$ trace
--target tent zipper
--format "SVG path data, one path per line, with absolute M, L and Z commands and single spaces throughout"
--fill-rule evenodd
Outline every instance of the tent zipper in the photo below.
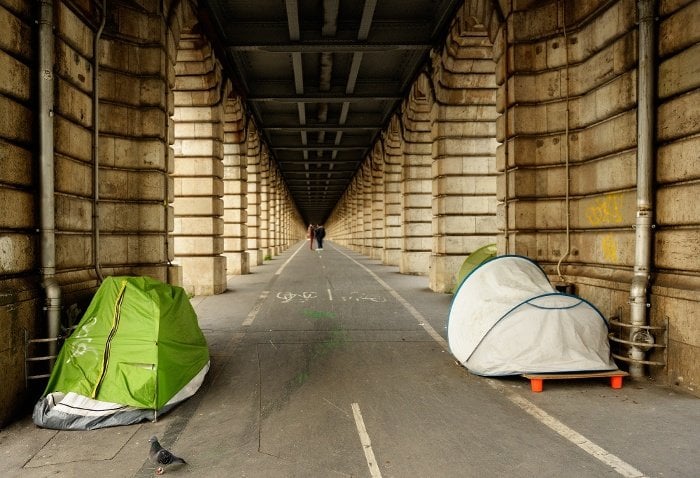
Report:
M 107 371 L 111 346 L 111 342 L 117 331 L 120 322 L 121 306 L 124 297 L 127 284 L 125 279 L 121 284 L 117 299 L 115 303 L 112 327 L 106 341 L 100 375 L 98 380 L 93 390 L 91 398 L 96 399 L 98 393 Z

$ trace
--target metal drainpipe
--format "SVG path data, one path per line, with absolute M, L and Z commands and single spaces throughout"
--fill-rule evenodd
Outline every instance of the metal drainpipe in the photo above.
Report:
M 653 219 L 654 214 L 653 193 L 653 142 L 654 124 L 655 34 L 655 0 L 638 0 L 639 19 L 638 36 L 638 86 L 637 131 L 638 137 L 637 160 L 637 208 L 635 230 L 635 254 L 634 275 L 630 290 L 630 320 L 632 327 L 630 333 L 630 341 L 638 343 L 652 343 L 653 339 L 646 329 L 634 327 L 646 326 L 648 322 L 647 311 L 649 306 L 648 295 L 648 288 L 650 277 Z M 638 379 L 644 377 L 644 365 L 638 361 L 643 361 L 646 350 L 643 346 L 633 345 L 630 350 L 631 363 L 629 369 L 631 377 Z
M 566 80 L 564 88 L 566 109 L 565 114 L 564 153 L 565 159 L 565 211 L 566 215 L 565 222 L 565 231 L 566 249 L 559 259 L 556 268 L 559 280 L 565 285 L 568 285 L 561 271 L 561 264 L 571 254 L 571 220 L 570 197 L 570 187 L 571 183 L 570 166 L 569 133 L 570 100 L 569 91 L 569 63 L 568 36 L 566 26 L 566 0 L 562 4 L 562 13 L 563 37 L 565 52 L 565 72 Z
M 509 254 L 509 206 L 508 202 L 509 196 L 509 158 L 508 149 L 509 147 L 507 134 L 508 132 L 508 115 L 509 111 L 508 98 L 508 78 L 510 65 L 508 59 L 508 38 L 507 21 L 503 19 L 503 38 L 504 50 L 505 76 L 503 86 L 503 95 L 505 99 L 504 112 L 504 141 L 503 146 L 504 150 L 504 201 L 503 205 L 504 225 L 503 231 L 504 243 L 504 254 Z
M 93 126 L 92 152 L 93 158 L 93 212 L 92 216 L 93 224 L 92 246 L 93 250 L 93 257 L 95 270 L 99 283 L 102 283 L 104 279 L 101 268 L 100 260 L 99 223 L 99 124 L 99 42 L 106 23 L 106 0 L 103 0 L 101 7 L 101 19 L 99 27 L 93 38 L 93 93 L 92 104 Z
M 39 36 L 38 99 L 39 156 L 40 222 L 39 236 L 40 244 L 40 270 L 45 296 L 45 307 L 47 322 L 47 334 L 50 339 L 58 337 L 60 330 L 61 290 L 55 278 L 56 269 L 54 175 L 54 126 L 53 122 L 54 106 L 54 61 L 53 4 L 51 0 L 42 0 L 40 6 Z M 56 341 L 50 341 L 49 346 L 49 356 L 55 356 L 58 348 Z

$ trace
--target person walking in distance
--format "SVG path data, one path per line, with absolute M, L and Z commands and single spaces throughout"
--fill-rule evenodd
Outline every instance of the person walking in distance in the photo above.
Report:
M 309 246 L 312 251 L 313 249 L 313 244 L 315 235 L 314 232 L 314 228 L 313 224 L 309 224 L 307 231 L 307 233 L 309 241 Z
M 325 236 L 325 230 L 323 225 L 320 224 L 316 226 L 314 233 L 315 236 L 317 241 L 317 246 L 318 246 L 317 250 L 323 250 L 323 240 Z

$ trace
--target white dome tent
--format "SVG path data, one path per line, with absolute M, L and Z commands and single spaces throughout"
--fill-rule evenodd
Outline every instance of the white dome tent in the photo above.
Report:
M 576 296 L 556 292 L 543 270 L 534 261 L 522 256 L 505 255 L 493 258 L 473 270 L 461 284 L 453 299 L 448 318 L 448 338 L 450 349 L 456 359 L 474 374 L 488 376 L 618 370 L 610 355 L 607 322 L 600 312 L 590 303 Z

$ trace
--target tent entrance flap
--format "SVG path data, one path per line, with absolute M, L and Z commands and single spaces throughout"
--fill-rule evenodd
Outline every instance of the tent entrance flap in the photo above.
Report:
M 464 280 L 454 296 L 448 319 L 448 338 L 450 349 L 457 360 L 475 374 L 491 376 L 542 373 L 617 370 L 610 354 L 607 321 L 593 305 L 578 297 L 557 292 L 542 269 L 527 257 L 509 255 L 496 257 L 475 268 Z

